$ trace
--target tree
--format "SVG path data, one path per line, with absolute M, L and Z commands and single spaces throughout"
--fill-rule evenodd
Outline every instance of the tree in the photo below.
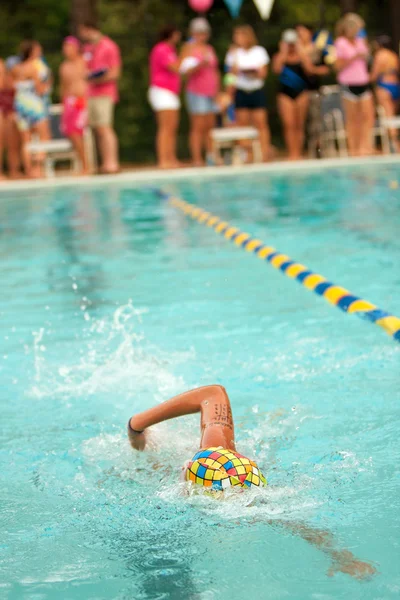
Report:
M 340 4 L 342 13 L 344 14 L 348 12 L 357 12 L 357 7 L 358 3 L 357 0 L 340 0 Z M 394 2 L 397 0 L 393 0 Z
M 80 22 L 87 20 L 91 20 L 95 21 L 97 17 L 97 0 L 71 0 L 71 28 L 72 32 L 76 33 L 77 27 Z
M 399 0 L 390 0 L 390 13 L 392 32 L 392 38 L 395 51 L 398 52 L 400 47 L 400 4 Z

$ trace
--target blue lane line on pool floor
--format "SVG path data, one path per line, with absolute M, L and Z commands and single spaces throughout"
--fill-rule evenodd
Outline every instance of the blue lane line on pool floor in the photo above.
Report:
M 285 254 L 242 231 L 238 228 L 231 225 L 216 215 L 161 190 L 152 188 L 157 196 L 168 201 L 171 205 L 196 221 L 209 227 L 246 251 L 254 253 L 257 257 L 269 263 L 288 277 L 296 280 L 309 290 L 324 298 L 330 303 L 336 306 L 344 312 L 352 314 L 376 324 L 396 341 L 400 343 L 400 319 L 394 315 L 361 298 L 356 296 L 346 289 L 331 282 L 321 275 L 311 270 L 304 265 L 295 261 Z

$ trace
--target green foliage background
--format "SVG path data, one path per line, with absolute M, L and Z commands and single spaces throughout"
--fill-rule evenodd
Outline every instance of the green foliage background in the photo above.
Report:
M 102 31 L 114 39 L 120 46 L 123 59 L 123 75 L 120 83 L 121 101 L 117 108 L 116 127 L 119 135 L 122 161 L 144 163 L 154 161 L 154 118 L 146 99 L 148 83 L 147 61 L 149 52 L 155 40 L 158 30 L 167 23 L 174 23 L 185 32 L 189 21 L 195 15 L 188 6 L 187 0 L 98 0 L 99 23 Z M 325 24 L 332 29 L 341 12 L 338 0 L 276 0 L 270 20 L 263 23 L 252 0 L 244 0 L 239 20 L 232 20 L 223 1 L 214 0 L 214 5 L 208 15 L 213 31 L 213 41 L 222 65 L 226 51 L 230 43 L 233 27 L 239 23 L 249 23 L 254 26 L 261 44 L 265 46 L 271 55 L 276 51 L 282 29 L 300 22 L 318 25 L 322 12 Z M 26 37 L 35 38 L 42 43 L 49 64 L 56 75 L 61 60 L 60 49 L 62 38 L 72 31 L 70 0 L 0 0 L 0 56 L 4 57 L 17 52 L 19 42 Z M 359 11 L 367 22 L 369 35 L 389 30 L 389 0 L 367 0 L 359 2 Z M 267 85 L 270 111 L 270 123 L 275 145 L 282 146 L 280 127 L 275 105 L 276 78 L 270 74 Z M 181 157 L 187 157 L 187 117 L 183 109 L 179 143 Z M 57 77 L 53 99 L 58 100 Z

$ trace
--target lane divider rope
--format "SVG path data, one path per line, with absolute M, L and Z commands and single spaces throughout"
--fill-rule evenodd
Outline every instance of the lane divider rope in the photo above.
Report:
M 276 269 L 280 271 L 288 277 L 296 280 L 309 290 L 314 292 L 343 311 L 352 314 L 376 324 L 396 341 L 400 343 L 400 318 L 381 309 L 370 302 L 356 296 L 346 289 L 329 281 L 321 275 L 314 272 L 304 265 L 295 261 L 285 254 L 278 251 L 273 247 L 266 245 L 259 239 L 254 238 L 247 233 L 233 226 L 219 217 L 201 208 L 160 190 L 155 190 L 158 196 L 168 201 L 171 205 L 199 223 L 207 226 L 246 251 L 254 253 L 260 259 L 268 262 Z

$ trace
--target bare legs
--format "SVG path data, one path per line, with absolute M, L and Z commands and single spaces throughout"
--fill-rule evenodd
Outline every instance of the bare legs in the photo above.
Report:
M 17 179 L 22 177 L 21 169 L 21 141 L 20 134 L 16 125 L 14 114 L 10 114 L 6 117 L 5 130 L 7 153 L 7 160 L 9 176 L 12 179 Z
M 376 95 L 379 106 L 380 104 L 384 109 L 386 118 L 390 118 L 396 116 L 397 110 L 397 102 L 393 101 L 392 97 L 389 91 L 385 89 L 378 87 L 376 89 Z M 397 134 L 397 129 L 390 129 L 389 132 L 390 137 L 393 148 L 396 152 L 399 152 L 399 146 Z
M 97 136 L 102 166 L 101 169 L 103 173 L 115 173 L 119 171 L 118 148 L 118 140 L 114 129 L 109 125 L 102 125 L 94 128 Z
M 179 110 L 164 110 L 156 112 L 157 122 L 156 148 L 158 164 L 159 167 L 164 169 L 177 167 L 179 164 L 176 154 L 177 132 L 179 124 Z
M 373 146 L 372 131 L 375 121 L 375 108 L 373 96 L 371 94 L 360 101 L 360 117 L 359 121 L 360 133 L 359 155 L 371 155 L 373 152 Z
M 3 113 L 0 110 L 0 180 L 5 178 L 5 175 L 3 173 L 3 164 L 4 152 L 6 137 L 6 119 Z
M 353 156 L 359 154 L 359 139 L 358 112 L 359 108 L 358 106 L 358 102 L 354 102 L 349 100 L 345 98 L 342 98 L 342 102 L 344 110 L 345 116 L 345 122 L 347 141 L 348 150 L 350 155 Z
M 363 99 L 358 101 L 352 101 L 347 98 L 342 99 L 345 113 L 347 141 L 350 156 L 367 155 L 372 153 L 372 129 L 374 122 L 374 107 L 372 94 Z
M 302 92 L 295 100 L 284 94 L 278 94 L 278 108 L 283 126 L 285 142 L 287 147 L 289 160 L 297 160 L 301 158 L 304 144 L 304 138 L 305 122 L 307 117 L 309 102 L 309 97 L 308 92 Z
M 251 120 L 254 127 L 259 131 L 260 141 L 262 156 L 262 160 L 265 162 L 269 160 L 270 156 L 270 132 L 268 122 L 268 115 L 266 109 L 260 108 L 262 109 L 255 109 L 251 111 Z
M 191 124 L 189 136 L 189 142 L 193 164 L 196 166 L 201 166 L 204 164 L 203 153 L 204 148 L 208 153 L 211 149 L 210 132 L 215 126 L 215 113 L 207 113 L 205 114 L 193 114 L 190 116 Z
M 83 175 L 88 174 L 89 170 L 88 168 L 87 159 L 85 151 L 83 135 L 76 133 L 70 136 L 70 139 L 79 158 L 80 163 L 81 167 L 81 174 Z
M 20 132 L 22 148 L 21 147 L 22 161 L 26 177 L 35 177 L 36 178 L 44 176 L 43 166 L 44 156 L 41 152 L 33 155 L 27 150 L 27 145 L 31 140 L 32 130 L 26 130 L 21 132 Z M 33 130 L 38 136 L 40 141 L 44 141 L 50 139 L 49 128 L 49 124 L 47 119 L 44 119 L 35 124 Z
M 238 126 L 246 126 L 253 125 L 259 132 L 262 155 L 263 161 L 267 161 L 270 156 L 270 132 L 268 122 L 268 114 L 265 108 L 258 109 L 236 109 L 236 121 Z M 244 142 L 245 147 L 248 147 L 248 143 Z

